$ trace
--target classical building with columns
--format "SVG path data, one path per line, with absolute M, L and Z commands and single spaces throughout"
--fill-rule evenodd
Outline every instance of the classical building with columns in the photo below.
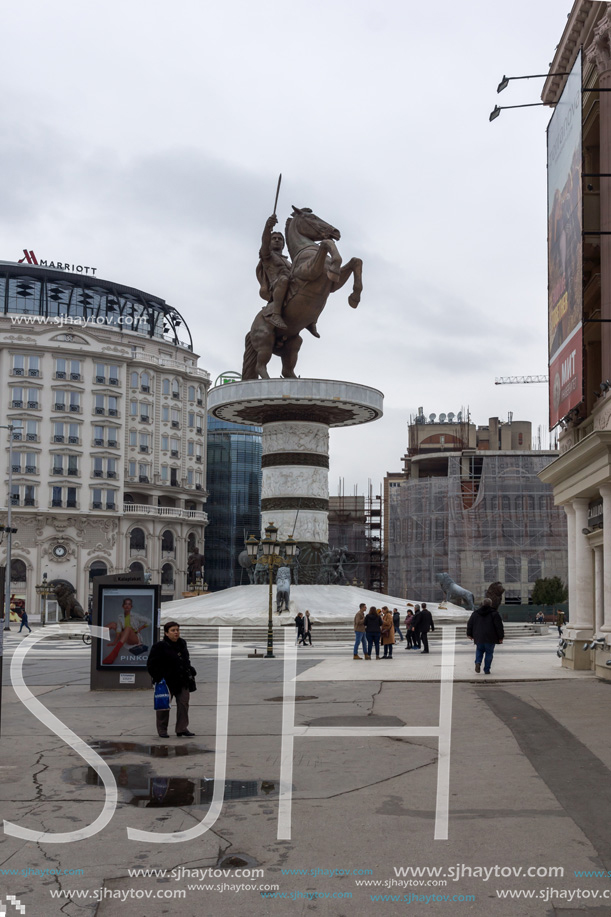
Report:
M 128 571 L 150 574 L 153 582 L 161 582 L 163 600 L 179 599 L 186 588 L 187 556 L 194 548 L 203 553 L 206 492 L 206 405 L 209 374 L 198 367 L 189 329 L 178 311 L 153 295 L 76 270 L 81 266 L 0 262 L 0 401 L 4 425 L 13 425 L 12 444 L 7 429 L 1 430 L 0 473 L 3 485 L 0 507 L 11 501 L 13 534 L 10 593 L 23 602 L 34 621 L 42 608 L 35 588 L 46 574 L 48 581 L 63 580 L 73 586 L 82 605 L 87 606 L 93 576 Z M 0 547 L 0 564 L 6 563 L 6 535 Z M 6 525 L 7 511 L 0 509 L 0 525 Z
M 593 669 L 599 677 L 611 680 L 611 4 L 576 0 L 554 56 L 542 95 L 543 102 L 556 107 L 549 131 L 548 174 L 562 154 L 561 147 L 570 131 L 574 133 L 573 167 L 565 162 L 565 177 L 550 189 L 550 426 L 560 425 L 559 457 L 538 474 L 543 481 L 553 486 L 555 503 L 563 507 L 567 517 L 570 623 L 564 630 L 563 665 L 577 669 Z M 574 103 L 561 111 L 568 94 Z M 576 75 L 575 91 L 566 88 Z M 555 140 L 551 137 L 554 121 L 557 127 Z

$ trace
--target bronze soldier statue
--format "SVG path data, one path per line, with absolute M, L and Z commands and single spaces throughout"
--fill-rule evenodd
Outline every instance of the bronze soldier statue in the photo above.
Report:
M 285 243 L 284 235 L 278 231 L 272 231 L 278 220 L 275 212 L 267 219 L 262 236 L 262 241 L 256 273 L 260 286 L 260 296 L 267 301 L 267 305 L 262 309 L 262 314 L 267 321 L 281 331 L 287 331 L 287 326 L 282 317 L 282 313 L 291 279 L 291 263 L 288 257 L 283 254 Z M 312 335 L 319 338 L 316 323 L 312 322 L 307 328 Z

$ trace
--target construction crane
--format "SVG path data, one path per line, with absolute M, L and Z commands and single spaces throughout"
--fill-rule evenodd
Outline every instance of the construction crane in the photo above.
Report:
M 495 379 L 495 385 L 506 384 L 521 384 L 544 383 L 548 383 L 548 375 L 528 375 L 526 376 L 519 376 L 499 377 Z

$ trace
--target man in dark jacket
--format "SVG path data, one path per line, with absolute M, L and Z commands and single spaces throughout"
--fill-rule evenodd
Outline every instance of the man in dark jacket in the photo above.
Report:
M 393 625 L 395 633 L 399 635 L 401 642 L 403 642 L 404 638 L 402 633 L 400 629 L 401 621 L 400 614 L 397 608 L 393 608 Z
M 155 684 L 165 678 L 170 694 L 176 699 L 177 710 L 176 735 L 182 737 L 190 737 L 194 735 L 188 728 L 189 723 L 188 714 L 190 694 L 189 683 L 197 672 L 191 665 L 186 642 L 180 637 L 179 624 L 173 621 L 164 624 L 164 638 L 152 646 L 147 663 L 147 668 Z M 162 738 L 168 738 L 169 710 L 156 710 L 158 735 Z
M 429 630 L 434 631 L 435 629 L 433 618 L 425 603 L 422 603 L 421 609 L 416 612 L 412 621 L 413 632 L 418 641 L 424 648 L 420 654 L 429 654 L 428 635 Z
M 476 673 L 480 673 L 482 660 L 484 661 L 484 673 L 489 675 L 494 652 L 495 646 L 502 643 L 504 638 L 504 629 L 502 619 L 498 611 L 493 609 L 491 598 L 485 598 L 481 606 L 472 613 L 467 624 L 467 636 L 473 640 L 476 645 L 475 666 Z

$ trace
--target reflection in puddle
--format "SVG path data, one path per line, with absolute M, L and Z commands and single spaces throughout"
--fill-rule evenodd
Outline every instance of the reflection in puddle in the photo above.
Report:
M 197 754 L 212 754 L 211 750 L 202 748 L 192 744 L 181 744 L 168 746 L 164 745 L 152 745 L 130 742 L 99 740 L 90 744 L 104 758 L 112 757 L 120 753 L 130 752 L 157 758 L 180 757 Z
M 162 777 L 152 774 L 148 765 L 110 765 L 120 790 L 127 790 L 131 795 L 127 802 L 132 805 L 145 808 L 209 805 L 212 800 L 214 785 L 214 778 L 192 779 L 181 777 Z M 278 795 L 275 782 L 265 780 L 225 780 L 224 785 L 224 800 L 232 800 L 262 796 Z M 73 769 L 64 779 L 69 783 L 102 786 L 103 782 L 95 769 L 90 767 Z

